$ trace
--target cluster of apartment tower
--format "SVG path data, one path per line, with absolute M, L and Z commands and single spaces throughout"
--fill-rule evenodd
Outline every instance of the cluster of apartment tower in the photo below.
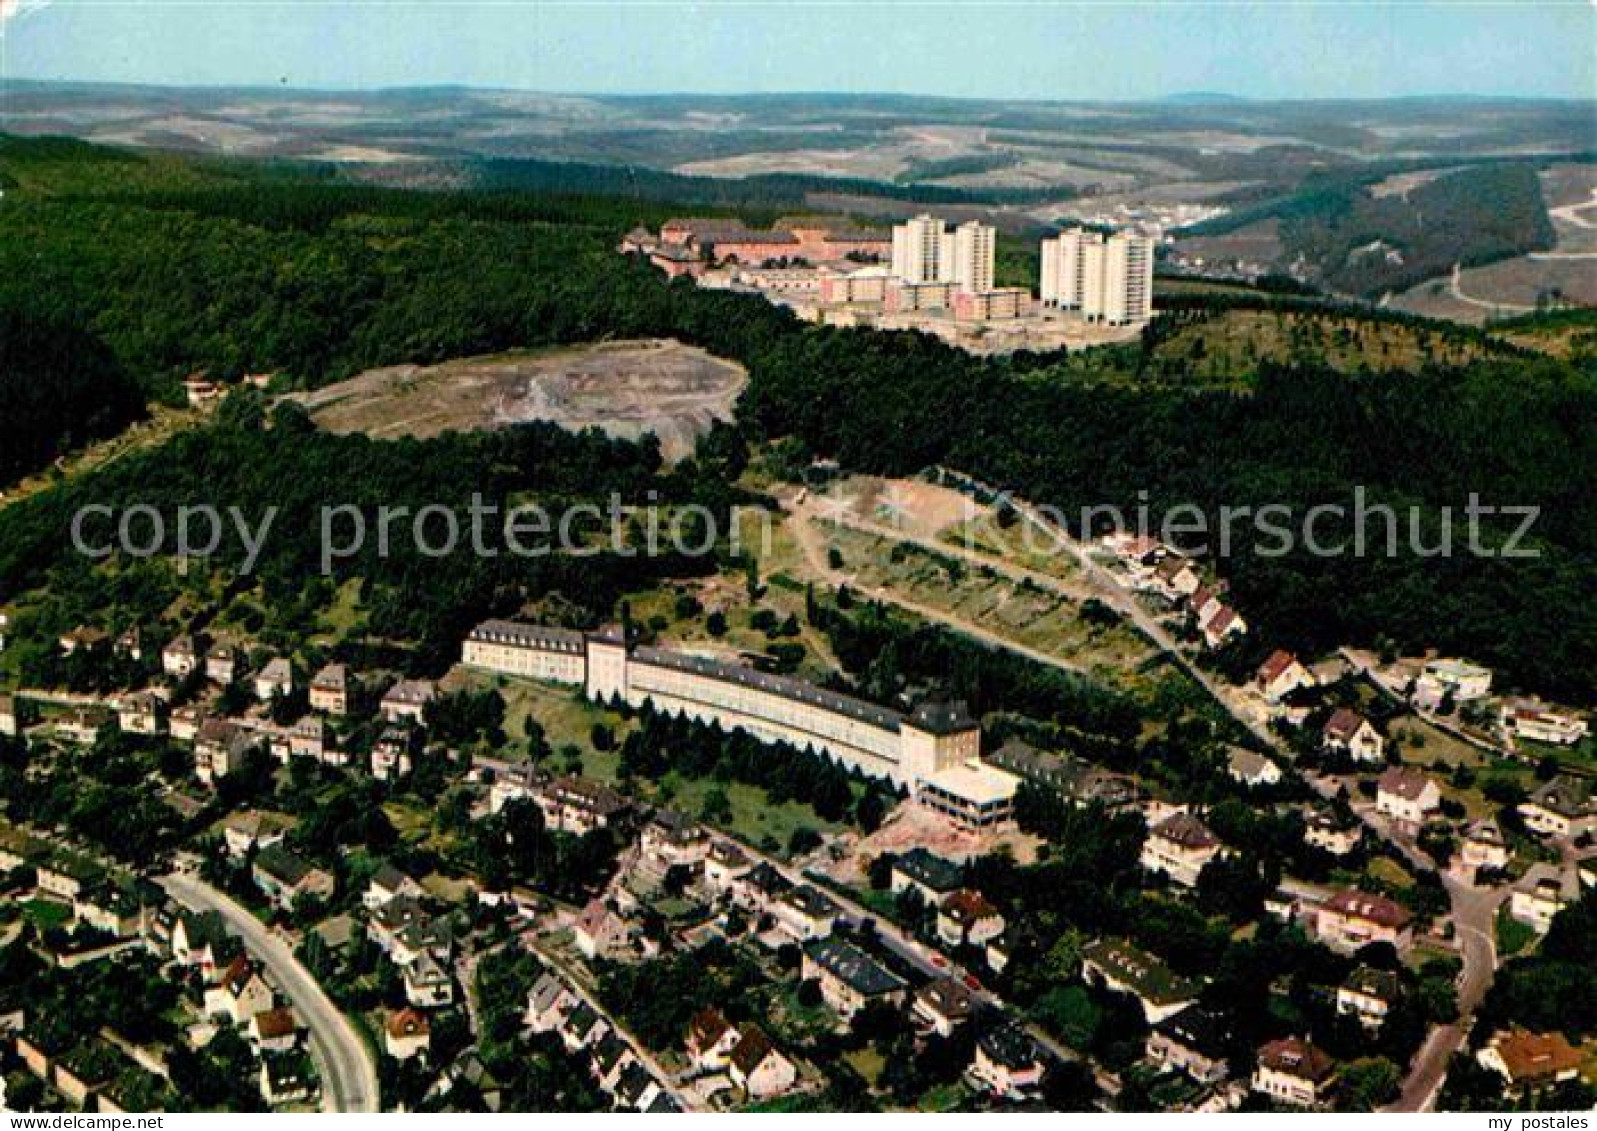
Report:
M 971 829 L 991 828 L 1010 820 L 1019 778 L 980 760 L 980 727 L 959 709 L 931 703 L 907 713 L 737 664 L 675 650 L 625 643 L 619 631 L 588 633 L 503 621 L 488 621 L 474 629 L 463 642 L 463 663 L 493 672 L 582 686 L 590 699 L 606 703 L 618 701 L 745 732 L 764 742 L 782 743 L 830 757 L 846 767 L 904 789 L 924 805 Z
M 1152 315 L 1154 238 L 1130 229 L 1109 234 L 1080 228 L 1071 228 L 1042 241 L 1039 297 L 1026 288 L 996 286 L 997 231 L 976 219 L 954 225 L 925 213 L 893 226 L 890 239 L 853 229 L 828 229 L 819 222 L 780 221 L 771 231 L 756 231 L 722 220 L 670 220 L 657 238 L 640 229 L 623 240 L 622 250 L 644 255 L 669 275 L 687 275 L 711 286 L 716 269 L 734 269 L 740 283 L 782 300 L 804 300 L 823 307 L 870 306 L 891 314 L 926 312 L 969 322 L 1014 319 L 1032 314 L 1035 306 L 1071 312 L 1092 323 L 1127 326 L 1146 322 Z

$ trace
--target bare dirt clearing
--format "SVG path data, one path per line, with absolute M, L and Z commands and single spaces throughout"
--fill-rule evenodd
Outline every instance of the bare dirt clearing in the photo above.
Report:
M 665 457 L 673 461 L 690 454 L 696 441 L 717 420 L 729 420 L 747 377 L 742 367 L 672 340 L 614 342 L 589 346 L 461 359 L 432 366 L 404 365 L 372 370 L 332 386 L 294 396 L 310 410 L 319 426 L 334 433 L 362 432 L 378 438 L 435 436 L 447 431 L 491 430 L 543 419 L 576 431 L 593 425 L 618 438 L 635 439 L 651 431 L 659 437 Z

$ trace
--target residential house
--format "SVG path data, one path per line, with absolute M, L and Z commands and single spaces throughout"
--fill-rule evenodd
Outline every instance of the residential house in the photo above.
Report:
M 119 657 L 131 660 L 135 662 L 142 660 L 144 651 L 142 630 L 137 624 L 128 628 L 117 637 L 113 645 L 113 653 Z
M 267 662 L 254 678 L 253 685 L 256 698 L 267 703 L 275 698 L 285 698 L 293 692 L 295 684 L 292 662 L 286 657 L 276 657 Z
M 1200 1084 L 1213 1084 L 1225 1079 L 1229 1072 L 1227 1057 L 1228 1034 L 1222 1018 L 1198 1005 L 1191 1005 L 1155 1024 L 1148 1039 L 1147 1055 L 1153 1063 L 1164 1068 L 1181 1071 Z
M 717 1071 L 725 1068 L 730 1054 L 741 1038 L 741 1034 L 717 1008 L 707 1008 L 697 1013 L 690 1021 L 686 1041 L 687 1054 L 695 1068 L 705 1071 Z
M 94 862 L 67 852 L 57 852 L 36 864 L 36 886 L 39 895 L 69 904 L 75 902 L 87 891 L 104 883 L 106 876 L 104 869 Z
M 405 1008 L 394 1013 L 390 1016 L 384 1030 L 385 1049 L 390 1057 L 402 1061 L 418 1058 L 425 1060 L 430 1050 L 430 1024 L 426 1016 L 411 1008 Z
M 1202 821 L 1189 813 L 1178 812 L 1162 820 L 1151 829 L 1143 845 L 1140 862 L 1145 870 L 1166 875 L 1175 882 L 1187 887 L 1195 887 L 1202 869 L 1223 852 L 1223 846 Z
M 273 1005 L 273 993 L 256 964 L 245 955 L 239 954 L 223 973 L 218 983 L 207 991 L 205 997 L 205 1010 L 208 1016 L 224 1015 L 236 1026 L 247 1025 L 257 1014 L 271 1009 Z
M 710 838 L 703 827 L 683 814 L 672 810 L 661 810 L 656 812 L 641 834 L 640 842 L 642 857 L 661 875 L 673 867 L 697 868 L 704 863 L 710 851 Z
M 1532 865 L 1519 880 L 1512 885 L 1509 906 L 1510 915 L 1515 919 L 1535 928 L 1538 933 L 1545 933 L 1550 927 L 1552 919 L 1562 910 L 1580 898 L 1580 886 L 1575 869 L 1564 869 L 1549 863 L 1538 863 Z
M 200 725 L 194 741 L 195 775 L 201 783 L 210 786 L 228 774 L 235 772 L 243 766 L 246 756 L 255 744 L 251 736 L 235 723 L 225 719 L 207 718 Z
M 716 840 L 711 845 L 704 861 L 705 881 L 707 887 L 718 894 L 728 894 L 734 887 L 754 867 L 749 858 L 733 841 Z
M 912 1010 L 913 1016 L 939 1035 L 946 1038 L 976 1013 L 978 1003 L 975 992 L 968 987 L 962 979 L 950 975 L 928 981 L 914 996 Z
M 1472 824 L 1461 841 L 1460 850 L 1460 861 L 1464 869 L 1473 876 L 1483 872 L 1496 872 L 1507 867 L 1510 857 L 1505 838 L 1496 821 L 1486 818 Z
M 0 695 L 0 735 L 15 737 L 21 733 L 22 723 L 19 707 L 15 697 L 8 695 Z
M 372 875 L 362 896 L 362 904 L 369 911 L 373 911 L 385 904 L 401 897 L 420 899 L 425 893 L 419 883 L 396 868 L 391 863 L 384 861 Z
M 1348 754 L 1355 762 L 1379 763 L 1385 759 L 1385 739 L 1367 718 L 1348 708 L 1337 708 L 1327 720 L 1322 729 L 1322 746 L 1327 750 Z
M 80 651 L 89 651 L 103 647 L 109 639 L 109 634 L 102 629 L 92 626 L 80 626 L 61 635 L 58 640 L 60 651 L 65 656 L 71 656 Z
M 1398 766 L 1389 768 L 1381 774 L 1377 784 L 1376 810 L 1400 823 L 1418 826 L 1440 811 L 1442 796 L 1439 788 L 1424 772 L 1415 767 Z
M 1318 1106 L 1325 1098 L 1335 1071 L 1335 1062 L 1331 1057 L 1305 1040 L 1293 1037 L 1269 1042 L 1259 1050 L 1256 1069 L 1252 1083 L 1253 1090 L 1287 1105 L 1308 1108 Z
M 1217 604 L 1209 609 L 1207 614 L 1199 617 L 1199 627 L 1206 645 L 1212 649 L 1218 648 L 1232 637 L 1245 635 L 1248 631 L 1249 625 L 1233 607 L 1223 604 Z
M 415 961 L 403 968 L 403 977 L 406 1000 L 413 1007 L 425 1009 L 443 1008 L 454 1001 L 454 989 L 453 978 L 449 970 L 429 953 L 424 950 Z
M 1135 803 L 1137 796 L 1136 784 L 1129 779 L 1103 770 L 1068 754 L 1041 751 L 1024 742 L 1011 738 L 987 759 L 994 765 L 1017 775 L 1029 782 L 1055 791 L 1065 800 L 1075 805 L 1099 802 L 1109 809 L 1116 809 Z
M 1336 893 L 1322 904 L 1314 913 L 1315 936 L 1334 949 L 1350 953 L 1373 942 L 1388 942 L 1401 951 L 1412 943 L 1412 915 L 1390 899 L 1347 888 Z
M 425 707 L 436 697 L 436 684 L 427 680 L 401 680 L 393 685 L 385 694 L 380 703 L 380 713 L 385 721 L 395 724 L 407 722 L 419 724 L 423 722 Z
M 151 736 L 163 734 L 166 728 L 166 704 L 164 699 L 150 692 L 139 692 L 121 699 L 117 707 L 118 726 L 124 733 Z
M 1082 973 L 1085 981 L 1134 996 L 1139 1002 L 1148 1023 L 1155 1024 L 1175 1015 L 1195 1001 L 1201 987 L 1195 982 L 1178 975 L 1158 958 L 1123 940 L 1105 939 L 1090 944 L 1082 950 Z
M 533 798 L 542 812 L 547 827 L 580 836 L 612 824 L 631 809 L 630 802 L 623 796 L 602 783 L 574 777 L 561 777 L 534 788 Z
M 307 715 L 293 723 L 286 734 L 289 757 L 309 757 L 320 761 L 325 760 L 331 745 L 330 732 L 324 720 L 316 715 Z
M 801 972 L 803 980 L 818 979 L 823 999 L 830 1008 L 846 1021 L 866 1005 L 879 1001 L 895 1005 L 901 1004 L 905 996 L 906 984 L 852 944 L 834 937 L 813 941 L 804 948 Z
M 1151 575 L 1150 584 L 1156 591 L 1173 600 L 1194 594 L 1202 585 L 1202 577 L 1187 559 L 1177 554 L 1171 554 L 1158 563 Z
M 1312 673 L 1289 652 L 1277 649 L 1261 665 L 1256 674 L 1256 686 L 1267 701 L 1273 704 L 1280 702 L 1293 692 L 1302 688 L 1315 686 L 1316 680 Z
M 918 846 L 895 857 L 890 872 L 890 890 L 895 895 L 907 890 L 916 890 L 927 905 L 937 904 L 944 897 L 963 887 L 963 869 L 953 862 L 935 855 L 925 848 Z
M 176 708 L 170 713 L 168 731 L 171 738 L 178 741 L 193 741 L 197 739 L 201 727 L 205 720 L 205 716 L 201 707 L 192 704 Z
M 276 907 L 289 911 L 304 898 L 332 899 L 335 888 L 334 877 L 322 868 L 290 851 L 279 843 L 258 852 L 252 867 L 252 876 L 256 885 Z
M 308 1056 L 298 1051 L 285 1054 L 268 1054 L 261 1059 L 258 1083 L 261 1095 L 268 1104 L 281 1105 L 309 1100 L 316 1093 L 312 1062 Z
M 1447 699 L 1459 703 L 1485 698 L 1490 692 L 1493 676 L 1490 669 L 1458 660 L 1439 659 L 1428 662 L 1416 681 L 1413 697 L 1415 704 L 1425 710 L 1438 710 Z
M 647 1111 L 664 1092 L 659 1084 L 641 1064 L 632 1063 L 623 1071 L 615 1089 L 615 1096 L 618 1102 L 638 1112 Z
M 584 1001 L 578 1001 L 568 1014 L 560 1030 L 562 1041 L 568 1051 L 577 1052 L 593 1046 L 610 1030 L 609 1024 Z
M 1582 1053 L 1559 1032 L 1534 1033 L 1520 1029 L 1495 1032 L 1477 1055 L 1479 1064 L 1504 1076 L 1511 1096 L 1518 1099 L 1557 1083 L 1574 1079 L 1579 1075 L 1583 1059 Z
M 840 911 L 838 904 L 830 897 L 815 887 L 807 884 L 791 888 L 778 897 L 770 907 L 779 928 L 794 941 L 803 942 L 829 936 Z
M 251 809 L 230 814 L 223 822 L 224 844 L 229 855 L 236 859 L 242 859 L 251 852 L 281 844 L 289 830 L 294 827 L 295 820 L 287 814 Z
M 1282 778 L 1282 772 L 1272 759 L 1243 748 L 1233 747 L 1229 753 L 1227 766 L 1228 776 L 1237 783 L 1249 788 L 1263 787 L 1278 784 Z
M 242 670 L 242 663 L 238 650 L 231 645 L 220 643 L 213 646 L 207 653 L 205 662 L 206 678 L 218 684 L 226 686 L 232 684 Z
M 339 716 L 347 715 L 350 711 L 352 682 L 346 665 L 338 663 L 330 663 L 323 667 L 313 678 L 309 688 L 309 704 L 312 710 Z
M 578 949 L 589 961 L 612 957 L 626 949 L 630 941 L 630 931 L 627 923 L 601 899 L 593 899 L 579 914 L 573 926 L 573 936 Z
M 621 1078 L 627 1067 L 636 1062 L 636 1058 L 625 1040 L 613 1031 L 603 1036 L 591 1054 L 591 1070 L 602 1091 L 613 1093 L 618 1086 Z
M 1361 842 L 1364 830 L 1356 819 L 1343 820 L 1334 813 L 1323 809 L 1313 809 L 1305 816 L 1304 833 L 1305 843 L 1336 856 L 1344 856 L 1355 850 Z
M 1563 838 L 1575 839 L 1597 827 L 1597 793 L 1593 779 L 1577 777 L 1567 774 L 1559 774 L 1536 789 L 1518 809 L 1527 827 L 1536 833 Z
M 740 1027 L 738 1043 L 732 1049 L 728 1058 L 728 1075 L 734 1085 L 742 1089 L 750 1100 L 757 1101 L 779 1096 L 792 1088 L 797 1079 L 797 1070 L 793 1062 L 774 1047 L 760 1028 L 752 1023 Z
M 1336 1005 L 1338 1014 L 1351 1015 L 1368 1028 L 1378 1028 L 1383 1023 L 1398 999 L 1400 986 L 1397 976 L 1391 972 L 1361 964 L 1337 990 Z
M 735 904 L 750 912 L 764 912 L 795 885 L 768 863 L 761 860 L 733 884 L 732 897 Z
M 969 889 L 962 889 L 947 896 L 939 907 L 936 923 L 937 936 L 946 946 L 953 947 L 964 945 L 983 946 L 1002 935 L 1006 925 L 1003 916 L 979 892 Z
M 545 971 L 535 983 L 529 994 L 528 1006 L 525 1017 L 527 1025 L 535 1032 L 551 1032 L 560 1028 L 578 999 L 562 979 L 551 971 Z
M 159 901 L 146 897 L 137 884 L 108 881 L 84 889 L 73 903 L 74 914 L 79 921 L 91 927 L 120 938 L 128 938 L 143 933 L 147 924 L 147 906 Z
M 371 774 L 378 781 L 397 781 L 410 773 L 413 767 L 411 753 L 415 745 L 413 732 L 398 727 L 391 727 L 384 730 L 373 747 L 371 758 Z
M 989 1027 L 978 1033 L 974 1058 L 969 1073 L 974 1080 L 993 1094 L 1001 1097 L 1018 1098 L 1040 1086 L 1045 1069 L 1042 1053 L 1036 1042 L 1018 1025 L 1006 1023 Z
M 190 635 L 181 635 L 167 643 L 161 653 L 162 669 L 165 674 L 176 679 L 184 679 L 193 673 L 199 665 L 201 653 L 195 638 Z
M 267 1052 L 286 1052 L 292 1050 L 299 1041 L 299 1028 L 294 1010 L 288 1007 L 278 1007 L 260 1011 L 251 1016 L 248 1023 L 247 1036 L 258 1055 Z
M 241 943 L 227 933 L 222 916 L 216 911 L 181 913 L 173 924 L 170 941 L 172 956 L 180 965 L 198 968 L 205 983 L 213 982 L 241 952 Z
M 1588 722 L 1571 713 L 1560 711 L 1533 700 L 1510 699 L 1503 702 L 1500 717 L 1503 732 L 1511 738 L 1561 746 L 1569 746 L 1580 742 L 1589 732 Z

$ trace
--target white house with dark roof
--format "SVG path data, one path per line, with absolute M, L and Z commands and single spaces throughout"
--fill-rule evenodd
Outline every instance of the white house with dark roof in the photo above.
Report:
M 1325 749 L 1348 754 L 1355 762 L 1380 763 L 1385 757 L 1385 739 L 1368 719 L 1348 708 L 1337 708 L 1327 720 L 1322 729 L 1322 744 Z
M 1400 766 L 1387 769 L 1377 781 L 1376 811 L 1404 824 L 1420 825 L 1441 811 L 1442 794 L 1438 786 L 1422 771 L 1415 767 Z

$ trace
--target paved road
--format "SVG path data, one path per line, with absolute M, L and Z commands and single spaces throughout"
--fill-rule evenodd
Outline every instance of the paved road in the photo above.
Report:
M 334 1006 L 309 972 L 297 960 L 287 945 L 237 902 L 191 875 L 175 872 L 159 881 L 174 899 L 193 910 L 219 912 L 232 930 L 242 938 L 248 950 L 265 964 L 280 991 L 287 997 L 310 1032 L 310 1048 L 323 1082 L 323 1105 L 329 1111 L 369 1113 L 379 1111 L 379 1089 L 376 1066 L 368 1049 L 346 1017 Z

